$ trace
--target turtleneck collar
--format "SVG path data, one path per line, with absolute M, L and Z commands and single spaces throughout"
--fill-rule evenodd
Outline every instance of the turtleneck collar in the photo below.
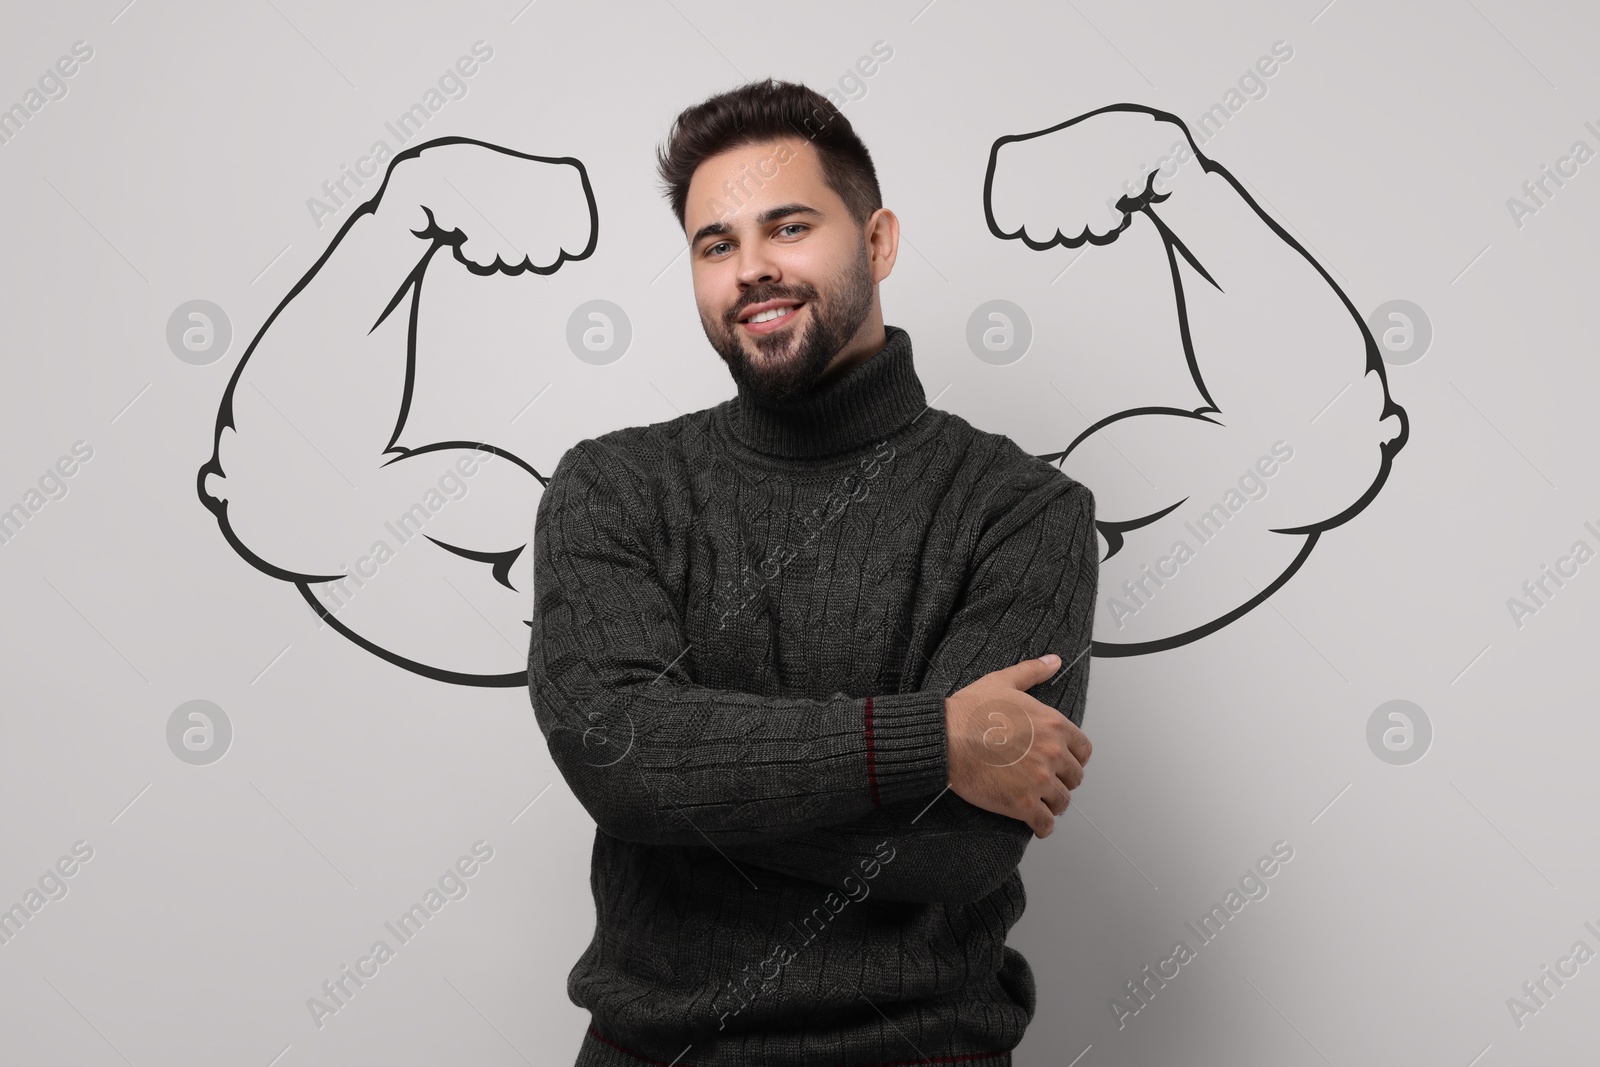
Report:
M 837 379 L 789 405 L 776 407 L 760 404 L 740 385 L 737 396 L 729 402 L 728 429 L 736 439 L 756 452 L 793 459 L 822 458 L 887 438 L 926 410 L 926 393 L 915 371 L 909 334 L 900 327 L 885 325 L 886 343 L 878 352 Z

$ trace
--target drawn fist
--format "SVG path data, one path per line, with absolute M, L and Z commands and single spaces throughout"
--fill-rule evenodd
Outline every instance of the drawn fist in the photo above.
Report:
M 527 358 L 526 311 L 540 293 L 461 278 L 460 263 L 472 276 L 550 274 L 563 263 L 587 257 L 596 244 L 596 211 L 585 169 L 576 159 L 535 156 L 452 136 L 410 148 L 393 159 L 380 191 L 349 218 L 325 253 L 291 289 L 251 342 L 223 396 L 212 457 L 198 472 L 198 493 L 233 547 L 257 569 L 296 586 L 319 619 L 362 647 L 419 674 L 456 684 L 526 686 L 526 635 L 532 595 L 531 533 L 545 478 L 502 439 L 512 431 L 503 417 L 445 431 L 428 411 L 432 394 L 499 396 L 508 367 Z M 475 304 L 473 329 L 464 332 L 449 314 L 473 290 L 499 298 Z M 558 342 L 532 358 L 554 361 L 570 358 Z M 423 288 L 443 299 L 422 303 Z
M 991 151 L 985 190 L 985 207 L 991 231 L 1002 239 L 1019 238 L 1037 251 L 1059 244 L 1074 248 L 1086 242 L 1099 245 L 1111 242 L 1130 222 L 1130 213 L 1147 202 L 1160 202 L 1164 195 L 1150 192 L 1150 178 L 1157 169 L 1153 162 L 1177 140 L 1187 138 L 1181 126 L 1149 110 L 1126 104 L 1103 108 L 1039 132 L 999 138 Z
M 476 273 L 551 273 L 563 260 L 583 258 L 595 247 L 596 227 L 592 195 L 585 172 L 575 159 L 531 156 L 480 143 L 446 138 L 425 146 L 416 157 L 396 159 L 378 202 L 378 216 L 393 219 L 419 235 L 431 229 L 453 245 L 455 258 Z

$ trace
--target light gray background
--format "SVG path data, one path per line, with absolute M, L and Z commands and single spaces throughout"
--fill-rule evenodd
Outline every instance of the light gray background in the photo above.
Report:
M 1593 1050 L 1600 963 L 1590 963 L 1519 1029 L 1505 1002 L 1600 921 L 1594 714 L 1597 563 L 1518 629 L 1505 601 L 1600 519 L 1593 433 L 1595 244 L 1600 180 L 1592 163 L 1518 229 L 1505 201 L 1600 119 L 1595 9 L 1574 3 L 1440 2 L 993 5 L 947 0 L 792 7 L 708 2 L 371 4 L 110 2 L 13 9 L 0 44 L 0 102 L 10 103 L 79 38 L 95 55 L 0 153 L 5 204 L 0 504 L 10 506 L 80 438 L 95 455 L 0 553 L 5 711 L 0 761 L 0 903 L 11 904 L 81 838 L 95 855 L 0 953 L 0 1060 L 32 1064 L 568 1064 L 587 1020 L 565 997 L 566 974 L 590 937 L 589 821 L 552 766 L 523 690 L 451 687 L 396 669 L 317 624 L 295 590 L 252 569 L 229 548 L 195 493 L 223 388 L 251 336 L 336 232 L 314 226 L 304 203 L 479 38 L 495 56 L 425 129 L 586 162 L 600 208 L 600 245 L 592 260 L 545 283 L 522 350 L 493 368 L 493 417 L 503 422 L 556 379 L 554 390 L 501 436 L 544 472 L 579 437 L 709 406 L 734 391 L 696 322 L 680 231 L 655 191 L 651 153 L 678 109 L 747 78 L 772 74 L 827 88 L 879 39 L 895 52 L 845 110 L 871 149 L 906 242 L 884 294 L 887 321 L 910 328 L 930 397 L 1037 454 L 1062 449 L 1085 424 L 1060 398 L 1114 389 L 1118 333 L 1072 336 L 1075 308 L 1092 305 L 1135 337 L 1141 317 L 1060 248 L 1042 256 L 988 236 L 979 199 L 989 144 L 1121 100 L 1169 109 L 1191 122 L 1280 38 L 1296 54 L 1208 146 L 1331 271 L 1361 312 L 1404 298 L 1428 312 L 1436 337 L 1423 360 L 1387 370 L 1412 431 L 1382 492 L 1265 605 L 1203 641 L 1156 655 L 1095 661 L 1086 727 L 1096 746 L 1090 776 L 1052 838 L 1031 844 L 1023 868 L 1031 904 L 1012 936 L 1039 978 L 1039 1009 L 1018 1064 L 1547 1064 Z M 319 1030 L 304 1005 L 478 839 L 495 855 L 428 927 Z M 1296 855 L 1214 943 L 1119 1031 L 1108 1003 L 1281 838 Z M 1038 311 L 1030 356 L 996 368 L 965 349 L 967 314 L 994 297 Z M 635 332 L 626 358 L 599 368 L 573 359 L 561 338 L 571 308 L 596 297 L 624 306 Z M 168 314 L 189 299 L 214 300 L 232 319 L 232 349 L 207 367 L 180 362 L 164 341 Z M 232 721 L 232 749 L 208 767 L 183 763 L 166 746 L 168 716 L 191 699 L 213 700 Z M 1422 761 L 1393 767 L 1367 748 L 1367 717 L 1398 697 L 1424 708 L 1435 733 Z

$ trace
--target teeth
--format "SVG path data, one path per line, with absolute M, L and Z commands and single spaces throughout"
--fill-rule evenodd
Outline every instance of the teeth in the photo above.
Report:
M 784 316 L 795 310 L 792 306 L 783 308 L 770 309 L 753 316 L 747 321 L 752 324 L 770 321 Z

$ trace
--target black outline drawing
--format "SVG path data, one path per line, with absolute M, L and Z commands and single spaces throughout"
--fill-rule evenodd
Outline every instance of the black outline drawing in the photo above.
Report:
M 469 137 L 434 138 L 394 156 L 376 193 L 349 216 L 320 257 L 279 302 L 245 350 L 224 391 L 215 426 L 212 456 L 198 471 L 196 486 L 201 501 L 213 514 L 225 539 L 241 557 L 266 575 L 293 584 L 313 610 L 338 633 L 375 656 L 414 673 L 448 683 L 488 687 L 525 687 L 525 670 L 496 674 L 468 674 L 419 662 L 385 648 L 341 622 L 313 593 L 311 586 L 349 578 L 348 574 L 300 574 L 270 563 L 247 546 L 229 523 L 228 500 L 209 496 L 206 485 L 209 476 L 227 477 L 221 459 L 223 434 L 234 427 L 234 395 L 251 356 L 285 308 L 315 278 L 359 219 L 376 212 L 398 166 L 432 148 L 464 143 L 532 162 L 569 165 L 576 168 L 589 212 L 589 240 L 581 252 L 571 255 L 562 246 L 551 265 L 538 266 L 527 256 L 511 265 L 496 255 L 493 264 L 478 264 L 461 253 L 468 236 L 458 227 L 445 231 L 425 204 L 428 226 L 409 232 L 427 244 L 368 332 L 375 330 L 409 298 L 405 376 L 398 417 L 379 455 L 389 457 L 378 468 L 443 449 L 478 449 L 508 459 L 544 486 L 548 479 L 510 450 L 483 442 L 448 440 L 408 448 L 399 444 L 411 408 L 416 372 L 418 318 L 424 273 L 440 248 L 449 247 L 456 261 L 476 275 L 552 274 L 566 263 L 591 257 L 598 242 L 598 213 L 587 171 L 578 159 L 524 154 Z M 1094 641 L 1088 650 L 1098 656 L 1133 656 L 1191 643 L 1233 622 L 1271 596 L 1301 567 L 1324 531 L 1347 522 L 1368 505 L 1386 481 L 1394 457 L 1410 437 L 1406 412 L 1390 396 L 1380 351 L 1361 315 L 1319 262 L 1263 210 L 1225 167 L 1205 156 L 1194 143 L 1186 125 L 1174 114 L 1138 105 L 1119 102 L 1034 133 L 999 137 L 990 150 L 983 192 L 985 220 L 991 233 L 1000 240 L 1020 240 L 1031 250 L 1111 244 L 1140 215 L 1150 220 L 1162 239 L 1171 277 L 1180 337 L 1189 374 L 1203 403 L 1192 409 L 1145 405 L 1106 415 L 1082 431 L 1063 450 L 1038 457 L 1061 465 L 1078 446 L 1108 425 L 1134 416 L 1158 414 L 1225 425 L 1209 416 L 1221 413 L 1206 387 L 1192 344 L 1179 257 L 1212 286 L 1217 285 L 1204 266 L 1150 208 L 1172 195 L 1154 192 L 1157 172 L 1152 170 L 1140 195 L 1119 197 L 1114 206 L 1124 214 L 1119 226 L 1099 236 L 1087 227 L 1074 238 L 1057 231 L 1048 241 L 1029 238 L 1025 225 L 1005 233 L 996 222 L 991 198 L 1000 147 L 1053 133 L 1108 111 L 1141 113 L 1179 128 L 1204 172 L 1220 174 L 1272 233 L 1302 256 L 1336 294 L 1362 333 L 1366 350 L 1366 374 L 1377 373 L 1385 402 L 1379 418 L 1399 417 L 1399 434 L 1381 445 L 1379 473 L 1358 500 L 1332 517 L 1310 524 L 1267 531 L 1306 537 L 1305 543 L 1283 572 L 1250 599 L 1211 620 L 1177 635 L 1136 643 Z M 422 535 L 449 553 L 489 566 L 494 581 L 511 590 L 510 569 L 529 545 L 488 552 Z M 1122 550 L 1126 533 L 1155 522 L 1187 501 L 1188 496 L 1140 517 L 1098 519 L 1096 526 L 1107 541 L 1106 560 Z
M 1158 171 L 1152 170 L 1140 195 L 1119 197 L 1115 207 L 1125 213 L 1119 226 L 1098 237 L 1087 227 L 1075 237 L 1064 236 L 1058 228 L 1053 237 L 1042 242 L 1030 238 L 1021 224 L 1015 232 L 1004 232 L 995 220 L 991 198 L 999 150 L 1005 145 L 1051 134 L 1101 114 L 1112 112 L 1141 113 L 1176 126 L 1205 173 L 1219 173 L 1269 229 L 1310 263 L 1347 309 L 1366 343 L 1366 374 L 1377 373 L 1386 400 L 1379 418 L 1399 417 L 1400 433 L 1380 446 L 1381 460 L 1378 475 L 1362 496 L 1341 512 L 1317 523 L 1269 531 L 1287 535 L 1306 535 L 1307 541 L 1286 569 L 1255 596 L 1209 622 L 1169 637 L 1131 644 L 1093 641 L 1093 655 L 1108 657 L 1146 654 L 1185 645 L 1224 627 L 1265 601 L 1302 566 L 1323 532 L 1343 524 L 1366 507 L 1385 483 L 1394 457 L 1410 437 L 1406 411 L 1392 399 L 1379 349 L 1361 314 L 1321 264 L 1257 204 L 1254 198 L 1224 166 L 1205 156 L 1195 144 L 1186 124 L 1173 113 L 1129 103 L 1117 103 L 1091 111 L 1040 131 L 997 138 L 990 151 L 983 192 L 984 217 L 991 234 L 1002 240 L 1018 239 L 1035 251 L 1112 243 L 1140 214 L 1152 221 L 1163 241 L 1172 279 L 1180 336 L 1190 376 L 1205 404 L 1191 410 L 1157 405 L 1127 409 L 1100 419 L 1082 431 L 1064 450 L 1038 457 L 1061 465 L 1075 448 L 1105 426 L 1139 414 L 1164 414 L 1222 425 L 1207 415 L 1221 412 L 1208 391 L 1194 353 L 1178 259 L 1179 255 L 1204 279 L 1221 290 L 1207 270 L 1150 208 L 1171 196 L 1153 191 Z M 1096 524 L 1109 545 L 1102 563 L 1122 549 L 1124 533 L 1151 524 L 1189 499 L 1185 497 L 1148 515 L 1120 521 L 1097 520 Z
M 209 496 L 205 484 L 209 475 L 225 476 L 220 456 L 223 431 L 233 428 L 233 395 L 251 356 L 279 315 L 317 275 L 358 220 L 376 212 L 397 166 L 431 148 L 465 143 L 533 162 L 569 165 L 576 168 L 589 209 L 589 241 L 581 252 L 570 255 L 560 247 L 554 263 L 539 267 L 526 254 L 521 262 L 507 265 L 497 254 L 492 264 L 482 266 L 464 257 L 460 247 L 469 238 L 459 227 L 446 231 L 436 223 L 433 211 L 424 205 L 429 226 L 412 234 L 429 243 L 368 332 L 377 329 L 409 294 L 410 300 L 404 389 L 396 425 L 379 455 L 392 456 L 380 467 L 438 450 L 456 448 L 479 449 L 510 460 L 544 486 L 548 479 L 511 451 L 482 442 L 442 441 L 411 448 L 397 445 L 408 418 L 415 384 L 417 327 L 423 276 L 438 249 L 449 246 L 456 261 L 476 275 L 552 274 L 567 262 L 589 258 L 598 241 L 598 211 L 586 168 L 577 158 L 531 155 L 467 137 L 453 136 L 432 139 L 394 155 L 377 192 L 345 221 L 325 251 L 269 315 L 242 356 L 224 392 L 216 423 L 212 456 L 198 471 L 196 487 L 202 503 L 215 515 L 223 535 L 238 554 L 261 572 L 295 585 L 309 605 L 332 628 L 366 651 L 405 669 L 443 682 L 488 687 L 519 687 L 528 684 L 525 670 L 496 675 L 465 674 L 415 662 L 380 646 L 347 627 L 317 599 L 309 586 L 343 579 L 349 576 L 300 574 L 283 569 L 258 556 L 237 537 L 229 521 L 226 501 Z M 527 545 L 497 553 L 480 552 L 439 541 L 429 535 L 428 540 L 451 553 L 491 565 L 494 579 L 509 589 L 508 570 Z M 526 591 L 531 608 L 532 589 Z

